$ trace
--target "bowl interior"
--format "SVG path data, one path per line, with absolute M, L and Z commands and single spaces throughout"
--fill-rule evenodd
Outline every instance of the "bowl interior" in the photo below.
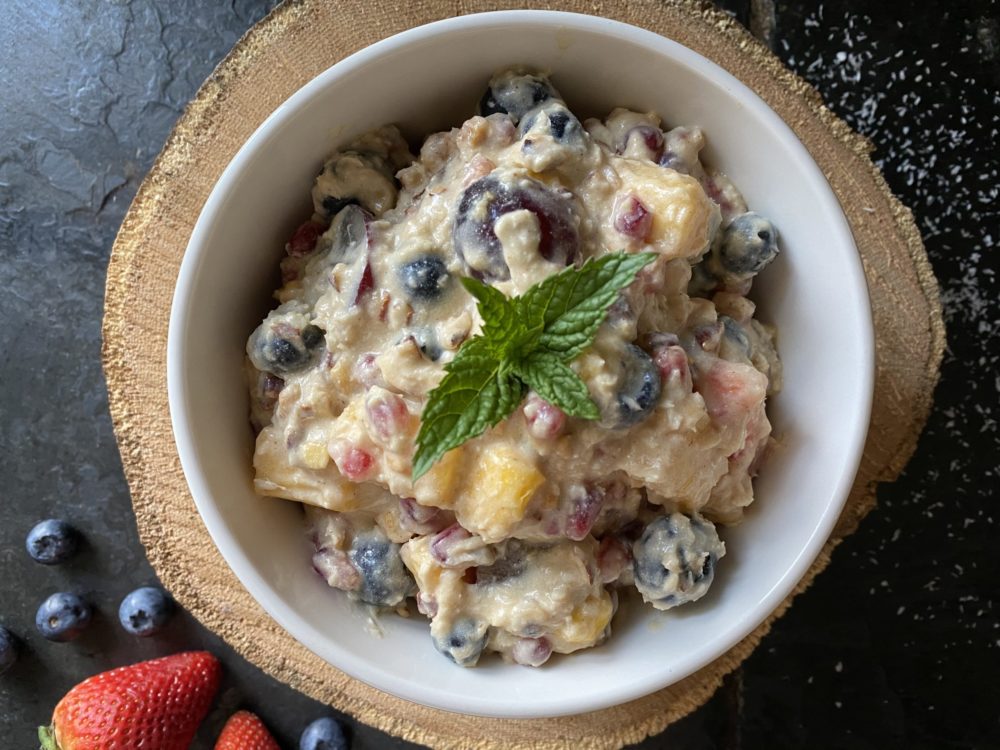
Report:
M 872 371 L 871 323 L 863 274 L 844 218 L 820 172 L 784 123 L 737 80 L 688 50 L 653 34 L 599 19 L 562 14 L 517 12 L 460 18 L 416 30 L 361 52 L 317 78 L 278 110 L 235 158 L 206 204 L 183 262 L 170 328 L 169 375 L 171 409 L 181 459 L 198 508 L 223 555 L 253 596 L 300 642 L 345 672 L 398 696 L 448 710 L 507 717 L 549 716 L 597 709 L 646 694 L 691 673 L 739 641 L 785 597 L 818 552 L 840 510 L 855 471 L 867 423 Z M 326 154 L 352 136 L 383 123 L 398 123 L 416 144 L 421 135 L 459 124 L 470 115 L 493 70 L 516 62 L 548 70 L 571 108 L 582 116 L 605 114 L 618 105 L 658 112 L 668 124 L 698 124 L 708 134 L 707 160 L 731 175 L 753 209 L 775 220 L 784 252 L 754 287 L 760 318 L 779 325 L 786 388 L 768 407 L 780 443 L 756 484 L 758 498 L 742 525 L 721 532 L 729 550 L 710 595 L 671 614 L 627 604 L 607 645 L 553 661 L 541 669 L 525 669 L 490 660 L 472 671 L 455 667 L 433 649 L 424 618 L 382 617 L 377 636 L 363 612 L 312 574 L 300 510 L 294 503 L 255 496 L 251 484 L 252 440 L 242 370 L 244 341 L 266 312 L 284 242 L 293 228 L 310 214 L 310 187 Z

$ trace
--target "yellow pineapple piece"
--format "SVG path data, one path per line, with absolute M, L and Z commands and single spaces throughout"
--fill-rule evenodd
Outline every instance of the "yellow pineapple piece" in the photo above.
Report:
M 330 457 L 325 444 L 311 442 L 303 444 L 300 449 L 301 463 L 305 468 L 317 470 L 326 468 L 330 461 Z
M 569 653 L 578 649 L 589 647 L 599 642 L 613 615 L 613 607 L 610 597 L 606 591 L 602 591 L 598 594 L 591 594 L 582 603 L 575 607 L 569 619 L 558 628 L 551 636 L 553 650 L 562 653 Z
M 622 181 L 616 204 L 633 196 L 639 200 L 652 215 L 652 224 L 645 241 L 663 255 L 669 258 L 697 256 L 705 250 L 720 222 L 720 208 L 709 198 L 696 178 L 654 164 L 628 159 L 617 159 L 613 165 Z
M 413 496 L 419 504 L 426 506 L 453 510 L 456 491 L 461 477 L 461 470 L 464 463 L 465 449 L 462 445 L 442 455 L 441 459 L 430 468 L 415 484 L 413 488 Z
M 536 491 L 545 481 L 545 477 L 532 462 L 511 446 L 502 443 L 488 446 L 480 454 L 476 464 L 455 505 L 456 514 L 461 524 L 470 531 L 479 535 L 488 543 L 498 542 L 507 537 L 516 524 L 521 521 L 528 505 Z

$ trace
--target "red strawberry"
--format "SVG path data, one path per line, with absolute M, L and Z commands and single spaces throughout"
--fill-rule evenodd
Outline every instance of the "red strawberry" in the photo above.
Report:
M 260 719 L 254 714 L 248 711 L 239 711 L 230 717 L 223 729 L 215 746 L 215 750 L 280 750 L 279 746 Z
M 72 689 L 57 705 L 53 714 L 51 727 L 39 727 L 39 737 L 44 750 L 188 750 L 199 725 L 207 713 L 220 684 L 221 668 L 215 657 L 206 652 L 186 652 L 111 670 L 89 678 Z

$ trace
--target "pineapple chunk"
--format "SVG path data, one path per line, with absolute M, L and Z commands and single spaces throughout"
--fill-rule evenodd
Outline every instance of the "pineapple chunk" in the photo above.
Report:
M 318 470 L 326 468 L 329 463 L 330 457 L 325 444 L 310 442 L 302 445 L 300 449 L 301 462 L 304 467 L 311 469 Z
M 441 459 L 430 468 L 414 485 L 412 494 L 419 504 L 426 506 L 453 510 L 455 493 L 461 474 L 461 469 L 464 463 L 464 447 L 460 446 L 442 455 Z
M 489 446 L 479 454 L 479 459 L 455 504 L 456 514 L 461 524 L 471 532 L 479 535 L 488 543 L 498 542 L 509 536 L 511 531 L 523 518 L 528 505 L 536 491 L 545 482 L 545 478 L 535 465 L 512 447 L 503 443 Z
M 721 220 L 719 207 L 709 198 L 698 181 L 692 177 L 652 164 L 629 159 L 617 159 L 614 166 L 621 180 L 619 201 L 635 196 L 652 215 L 652 224 L 645 241 L 667 258 L 696 257 L 706 249 Z
M 583 602 L 574 609 L 569 619 L 553 632 L 550 638 L 554 651 L 565 653 L 592 646 L 600 641 L 614 613 L 613 604 L 607 592 L 602 590 L 598 593 L 589 595 Z

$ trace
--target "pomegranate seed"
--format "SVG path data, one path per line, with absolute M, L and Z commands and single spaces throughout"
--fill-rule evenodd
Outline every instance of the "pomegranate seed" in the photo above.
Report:
M 418 611 L 428 617 L 433 618 L 438 613 L 438 604 L 433 596 L 424 592 L 419 592 L 416 597 L 416 602 Z
M 659 369 L 662 380 L 669 383 L 672 377 L 677 377 L 681 384 L 690 384 L 690 372 L 686 353 L 681 346 L 672 345 L 654 351 L 653 360 Z
M 353 481 L 361 481 L 370 473 L 375 463 L 372 455 L 366 451 L 355 446 L 350 446 L 344 451 L 335 451 L 341 455 L 333 457 L 340 471 L 344 476 Z
M 543 638 L 519 638 L 513 646 L 511 655 L 514 661 L 519 664 L 529 666 L 539 666 L 549 659 L 552 652 L 551 645 L 547 639 Z
M 542 399 L 537 394 L 531 393 L 526 401 L 523 410 L 530 432 L 534 437 L 544 440 L 550 440 L 559 436 L 563 431 L 566 420 L 566 414 L 556 406 Z
M 376 385 L 384 385 L 381 372 L 375 361 L 376 357 L 375 353 L 370 352 L 361 355 L 354 365 L 352 375 L 355 380 L 366 388 L 370 388 Z
M 618 579 L 631 560 L 631 554 L 625 544 L 615 535 L 607 535 L 601 541 L 596 557 L 602 583 L 610 583 Z
M 376 396 L 369 399 L 366 405 L 366 413 L 370 436 L 378 442 L 386 443 L 406 429 L 410 414 L 403 399 L 397 395 L 387 392 L 381 392 Z
M 614 221 L 614 226 L 617 231 L 625 235 L 644 242 L 648 236 L 652 226 L 653 216 L 642 202 L 636 196 L 629 196 L 618 207 Z
M 631 155 L 638 149 L 644 150 L 646 158 L 657 163 L 663 155 L 664 147 L 664 137 L 662 131 L 650 125 L 638 125 L 627 132 L 625 140 L 625 152 Z
M 307 221 L 299 226 L 295 231 L 287 244 L 285 248 L 288 255 L 292 257 L 302 257 L 310 254 L 315 250 L 318 239 L 325 228 L 311 221 Z
M 567 519 L 566 528 L 566 534 L 571 540 L 579 541 L 585 538 L 589 533 L 602 508 L 605 497 L 605 489 L 599 485 L 587 485 L 584 492 L 574 498 L 572 509 Z

